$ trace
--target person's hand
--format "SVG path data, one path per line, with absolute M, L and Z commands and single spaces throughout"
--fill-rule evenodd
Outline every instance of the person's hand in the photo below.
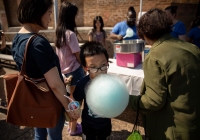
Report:
M 74 121 L 78 119 L 79 117 L 80 119 L 81 113 L 81 109 L 80 108 L 78 109 L 71 111 L 73 110 L 66 110 L 65 114 L 66 120 L 70 121 Z
M 117 40 L 122 41 L 123 39 L 124 38 L 120 35 L 117 35 Z
M 64 75 L 63 79 L 64 77 L 64 82 L 66 85 L 70 85 L 71 83 L 71 81 L 73 77 L 71 74 L 70 76 L 66 78 Z
M 73 102 L 71 101 L 76 99 L 73 98 L 73 94 L 69 94 L 71 95 L 69 97 L 73 100 L 68 100 L 71 102 Z

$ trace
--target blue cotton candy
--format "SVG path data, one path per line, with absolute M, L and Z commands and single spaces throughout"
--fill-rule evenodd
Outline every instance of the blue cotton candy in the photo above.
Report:
M 92 81 L 89 86 L 86 93 L 86 100 L 89 107 L 94 113 L 101 117 L 110 118 L 115 117 L 121 114 L 126 108 L 128 104 L 129 100 L 129 95 L 128 90 L 126 85 L 119 77 L 107 74 L 101 74 L 93 80 Z

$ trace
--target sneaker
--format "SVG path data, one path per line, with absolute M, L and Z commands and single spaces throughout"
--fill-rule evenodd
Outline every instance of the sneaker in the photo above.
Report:
M 81 135 L 82 133 L 82 128 L 81 124 L 78 124 L 77 122 L 76 131 L 75 132 L 71 132 L 70 135 L 71 136 Z

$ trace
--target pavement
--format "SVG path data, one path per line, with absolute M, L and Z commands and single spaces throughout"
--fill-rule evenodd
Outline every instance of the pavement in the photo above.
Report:
M 0 140 L 33 140 L 34 138 L 34 129 L 29 127 L 17 126 L 7 123 L 6 122 L 6 118 L 7 108 L 3 106 L 0 105 Z M 112 131 L 111 136 L 107 139 L 110 140 L 126 140 L 127 138 L 131 133 L 136 116 L 136 112 L 135 112 L 130 109 L 126 109 L 122 114 L 117 117 L 111 119 L 112 123 Z M 67 131 L 67 126 L 64 126 L 63 133 L 62 132 L 63 140 L 82 140 L 82 136 L 70 136 Z M 142 121 L 140 116 L 139 118 L 139 129 L 142 135 L 144 136 L 144 130 L 142 126 Z M 15 73 L 18 71 L 11 69 L 7 68 L 3 68 L 6 74 L 9 73 Z M 78 122 L 81 122 L 81 119 L 79 119 Z

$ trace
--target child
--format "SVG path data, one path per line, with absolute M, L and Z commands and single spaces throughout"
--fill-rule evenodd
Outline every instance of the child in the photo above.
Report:
M 105 41 L 107 37 L 107 35 L 104 29 L 103 30 L 104 24 L 103 20 L 101 16 L 96 16 L 93 21 L 93 29 L 89 31 L 88 36 L 89 34 L 89 41 L 94 41 L 101 42 L 104 46 L 106 49 L 106 45 Z
M 84 108 L 82 112 L 82 127 L 83 133 L 86 137 L 86 140 L 96 140 L 94 139 L 102 140 L 106 140 L 106 139 L 111 133 L 112 128 L 111 123 L 111 119 L 109 118 L 102 118 L 98 116 L 93 114 L 86 102 L 86 93 L 85 93 L 88 85 L 91 81 L 93 79 L 100 74 L 107 73 L 107 70 L 109 66 L 108 61 L 108 55 L 106 50 L 101 43 L 91 41 L 93 42 L 88 42 L 84 44 L 81 48 L 80 55 L 81 63 L 84 68 L 89 74 L 77 83 L 73 96 L 75 100 L 80 101 L 84 100 Z
M 65 77 L 66 77 L 65 81 L 66 83 L 66 79 L 70 79 L 72 76 L 69 88 L 70 90 L 70 96 L 72 99 L 73 95 L 72 96 L 73 92 L 78 81 L 84 77 L 84 71 L 80 63 L 79 52 L 80 54 L 80 49 L 76 35 L 74 32 L 76 27 L 75 19 L 77 15 L 78 11 L 78 7 L 66 1 L 65 1 L 61 4 L 59 16 L 58 25 L 56 29 L 56 43 L 55 41 L 56 47 L 56 52 L 59 58 L 60 62 L 61 70 L 64 78 Z M 80 124 L 78 124 L 76 120 L 69 122 L 69 126 L 68 130 L 71 136 L 79 135 L 82 133 L 82 129 Z

